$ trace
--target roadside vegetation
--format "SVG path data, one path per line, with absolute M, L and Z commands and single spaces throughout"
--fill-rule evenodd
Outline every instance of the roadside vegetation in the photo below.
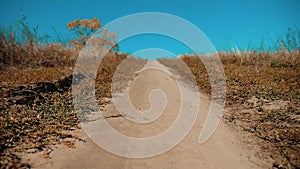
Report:
M 70 30 L 75 32 L 76 38 L 69 43 L 42 43 L 41 37 L 37 37 L 36 30 L 27 25 L 25 20 L 20 20 L 20 26 L 18 30 L 11 31 L 1 28 L 0 35 L 0 168 L 30 168 L 29 164 L 21 160 L 18 153 L 34 153 L 41 152 L 44 158 L 48 158 L 49 154 L 52 150 L 51 146 L 62 143 L 74 149 L 74 140 L 82 140 L 72 133 L 73 130 L 80 128 L 74 108 L 71 92 L 72 75 L 77 56 L 79 55 L 80 50 L 92 34 L 85 31 L 95 32 L 101 28 L 99 19 L 84 20 L 76 20 L 66 24 Z M 99 68 L 96 87 L 97 91 L 102 91 L 96 94 L 99 99 L 110 96 L 110 85 L 113 73 L 117 66 L 128 55 L 117 53 L 112 51 L 107 54 Z M 104 30 L 103 35 L 102 43 L 108 45 L 113 45 L 113 40 L 116 35 Z M 22 40 L 15 38 L 16 34 L 23 36 Z M 114 45 L 113 49 L 117 51 L 117 45 Z M 84 30 L 85 34 L 81 35 L 80 31 Z
M 224 116 L 226 122 L 235 127 L 243 130 L 247 135 L 254 136 L 248 138 L 250 146 L 254 142 L 258 143 L 262 151 L 261 156 L 270 156 L 274 160 L 273 167 L 278 168 L 298 168 L 300 165 L 300 76 L 300 54 L 298 50 L 290 53 L 278 52 L 273 54 L 267 53 L 243 53 L 239 54 L 233 53 L 218 53 L 223 63 L 227 84 L 227 89 L 226 110 Z M 204 66 L 197 56 L 183 56 L 181 59 L 190 67 L 195 77 L 201 91 L 210 95 L 210 83 Z

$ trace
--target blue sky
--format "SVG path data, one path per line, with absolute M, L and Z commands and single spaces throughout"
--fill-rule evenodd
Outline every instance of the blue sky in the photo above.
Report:
M 0 0 L 0 24 L 5 26 L 10 24 L 14 24 L 22 15 L 26 16 L 30 25 L 38 25 L 40 34 L 46 33 L 50 35 L 54 36 L 53 27 L 64 39 L 71 35 L 66 27 L 66 23 L 76 19 L 92 18 L 95 17 L 101 19 L 102 24 L 108 23 L 123 16 L 139 12 L 160 12 L 172 14 L 187 20 L 195 25 L 207 35 L 217 50 L 225 49 L 229 49 L 236 46 L 243 49 L 252 48 L 259 45 L 263 36 L 267 46 L 271 44 L 270 38 L 274 40 L 286 33 L 288 27 L 296 27 L 300 28 L 300 0 L 200 0 L 112 0 L 108 1 L 92 0 L 88 1 L 68 0 L 63 1 L 59 0 L 45 0 L 41 1 L 35 0 Z M 176 55 L 182 53 L 189 52 L 186 47 L 173 39 L 152 35 L 147 35 L 133 37 L 121 42 L 120 47 L 121 51 L 131 53 L 147 48 L 160 48 L 168 50 Z

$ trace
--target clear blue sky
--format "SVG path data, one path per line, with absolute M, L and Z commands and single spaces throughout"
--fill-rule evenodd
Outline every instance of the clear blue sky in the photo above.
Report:
M 161 12 L 173 14 L 185 19 L 194 24 L 207 35 L 214 45 L 218 50 L 231 48 L 237 46 L 245 49 L 249 46 L 259 46 L 261 37 L 276 39 L 276 37 L 284 35 L 288 27 L 296 27 L 300 28 L 300 0 L 204 0 L 110 0 L 108 1 L 94 0 L 87 1 L 69 0 L 0 0 L 0 24 L 5 26 L 13 23 L 23 15 L 25 15 L 31 25 L 38 25 L 40 33 L 46 33 L 50 35 L 54 35 L 53 27 L 60 33 L 62 37 L 68 37 L 70 34 L 66 27 L 66 23 L 75 19 L 91 18 L 95 17 L 100 19 L 103 24 L 107 23 L 125 15 L 141 12 Z M 148 35 L 144 37 L 134 37 L 123 42 L 120 45 L 121 51 L 131 53 L 146 48 L 162 48 L 170 51 L 176 54 L 186 52 L 186 48 L 173 40 L 161 37 Z

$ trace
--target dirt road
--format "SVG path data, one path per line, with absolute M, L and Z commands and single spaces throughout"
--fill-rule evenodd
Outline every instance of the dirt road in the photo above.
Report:
M 201 101 L 199 105 L 200 109 L 194 126 L 191 131 L 179 144 L 169 151 L 153 157 L 138 159 L 121 157 L 108 152 L 101 148 L 88 137 L 83 130 L 79 130 L 73 131 L 87 142 L 77 141 L 74 150 L 63 145 L 58 145 L 50 154 L 50 158 L 42 158 L 41 153 L 35 154 L 26 154 L 22 157 L 29 162 L 34 168 L 61 168 L 65 169 L 86 168 L 121 169 L 140 169 L 161 168 L 165 169 L 170 168 L 186 169 L 203 168 L 207 169 L 218 168 L 242 169 L 253 168 L 264 168 L 269 167 L 264 161 L 255 156 L 255 151 L 250 151 L 244 143 L 240 134 L 225 124 L 222 120 L 214 134 L 208 141 L 203 144 L 199 144 L 198 140 L 199 134 L 202 128 L 208 112 L 210 101 L 205 95 L 199 94 Z M 180 105 L 179 104 L 181 98 L 175 80 L 168 73 L 160 71 L 156 69 L 148 69 L 144 71 L 137 72 L 129 90 L 131 103 L 138 109 L 143 111 L 149 109 L 150 105 L 148 96 L 152 89 L 158 88 L 164 91 L 168 101 L 163 112 L 158 119 L 153 122 L 144 124 L 137 124 L 121 117 L 113 117 L 104 119 L 114 128 L 118 131 L 126 135 L 133 137 L 149 137 L 160 133 L 168 128 L 173 123 L 177 116 Z M 107 106 L 103 114 L 107 117 L 118 114 L 116 107 L 112 104 Z M 144 67 L 156 66 L 157 67 L 164 67 L 156 61 L 149 61 Z

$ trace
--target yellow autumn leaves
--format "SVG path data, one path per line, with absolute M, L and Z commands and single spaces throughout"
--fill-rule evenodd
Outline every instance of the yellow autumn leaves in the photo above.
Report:
M 97 41 L 102 41 L 100 42 L 104 45 L 108 45 L 113 48 L 118 49 L 118 47 L 116 43 L 117 34 L 115 33 L 109 33 L 107 29 L 101 25 L 100 20 L 96 18 L 92 18 L 94 19 L 85 19 L 79 20 L 77 19 L 67 24 L 68 29 L 74 31 L 77 36 L 78 37 L 70 41 L 73 43 L 73 44 L 80 48 L 84 47 L 89 38 L 97 31 L 98 31 L 103 27 L 103 29 L 101 31 L 101 37 L 96 38 Z

